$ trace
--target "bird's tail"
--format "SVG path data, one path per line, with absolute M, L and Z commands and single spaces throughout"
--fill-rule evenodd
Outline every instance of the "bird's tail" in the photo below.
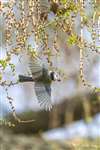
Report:
M 28 82 L 33 81 L 32 77 L 25 76 L 21 75 L 19 75 L 19 82 Z

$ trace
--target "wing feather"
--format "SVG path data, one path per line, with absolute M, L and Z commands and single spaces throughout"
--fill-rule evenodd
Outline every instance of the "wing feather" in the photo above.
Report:
M 39 103 L 41 107 L 42 106 L 47 110 L 51 110 L 52 106 L 51 101 L 51 89 L 50 84 L 44 84 L 41 82 L 35 82 L 35 92 Z
M 29 63 L 30 71 L 31 69 L 32 77 L 33 79 L 37 79 L 42 76 L 43 72 L 43 64 L 39 58 L 35 58 L 33 59 L 31 58 Z

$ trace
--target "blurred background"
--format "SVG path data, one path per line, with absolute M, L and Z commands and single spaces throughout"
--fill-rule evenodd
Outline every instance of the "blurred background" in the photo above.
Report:
M 7 94 L 4 86 L 0 86 L 0 119 L 3 119 L 9 121 L 15 125 L 15 127 L 10 127 L 1 124 L 0 129 L 0 149 L 3 150 L 42 150 L 72 150 L 76 149 L 99 150 L 100 148 L 100 97 L 99 93 L 96 93 L 88 87 L 83 86 L 79 76 L 80 60 L 80 50 L 76 45 L 68 46 L 65 39 L 68 39 L 68 34 L 64 33 L 58 26 L 55 30 L 55 26 L 49 26 L 46 31 L 49 37 L 48 43 L 48 47 L 52 49 L 52 43 L 54 35 L 56 29 L 57 35 L 57 45 L 60 52 L 60 56 L 55 55 L 50 57 L 54 66 L 59 70 L 63 70 L 66 77 L 61 79 L 63 80 L 60 83 L 56 82 L 52 83 L 52 100 L 53 108 L 50 112 L 43 110 L 43 108 L 39 106 L 34 90 L 34 83 L 19 83 L 15 85 L 8 87 L 8 91 L 9 95 L 13 98 L 13 104 L 15 108 L 17 115 L 23 120 L 29 120 L 33 118 L 34 122 L 28 123 L 18 123 L 14 118 L 12 114 L 12 110 L 7 99 Z M 85 77 L 89 83 L 99 88 L 100 86 L 100 61 L 98 53 L 95 52 L 90 49 L 85 47 L 84 52 L 84 71 Z M 2 73 L 3 75 L 3 80 L 5 80 L 9 83 L 11 81 L 16 82 L 18 79 L 18 75 L 21 74 L 28 75 L 30 72 L 28 65 L 28 57 L 23 46 L 22 49 L 24 49 L 17 54 L 19 55 L 11 55 L 10 63 L 14 64 L 15 68 L 15 76 L 8 65 Z M 5 44 L 5 37 L 4 35 L 6 26 L 5 19 L 3 14 L 0 19 L 0 50 L 0 59 L 4 59 L 12 47 L 16 47 L 15 37 L 12 33 L 12 40 L 10 45 Z M 55 18 L 56 13 L 53 8 L 53 5 L 59 4 L 55 1 L 40 0 L 40 11 L 48 16 L 46 19 L 47 23 L 51 21 Z M 29 44 L 40 53 L 42 51 L 41 46 L 35 43 L 35 34 L 32 33 L 27 40 L 26 48 L 28 44 Z M 17 0 L 13 7 L 13 11 L 16 17 L 18 22 L 21 15 L 17 5 L 21 2 Z M 83 30 L 84 34 L 84 39 L 89 42 L 93 41 L 92 40 L 92 36 L 85 26 Z M 80 17 L 77 13 L 75 24 L 75 30 L 78 35 L 80 35 Z M 86 12 L 87 10 L 87 16 L 91 18 L 93 11 L 91 4 L 87 2 Z M 1 3 L 5 6 L 9 3 L 14 3 L 13 1 L 8 0 L 2 0 Z M 37 10 L 34 10 L 36 13 L 34 13 L 34 21 L 37 22 Z M 96 44 L 100 45 L 99 41 L 100 40 L 96 39 Z M 3 11 L 7 14 L 6 6 Z M 27 1 L 25 1 L 24 6 L 27 7 Z M 44 55 L 42 59 L 46 59 Z M 32 24 L 29 28 L 32 29 Z M 31 0 L 28 1 L 31 3 Z M 47 11 L 49 8 L 49 12 Z

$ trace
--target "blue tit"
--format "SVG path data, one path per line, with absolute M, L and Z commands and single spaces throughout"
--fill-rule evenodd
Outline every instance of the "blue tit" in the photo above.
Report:
M 52 106 L 51 97 L 51 85 L 52 81 L 60 81 L 60 77 L 59 74 L 55 73 L 57 72 L 49 71 L 46 65 L 42 63 L 41 59 L 39 58 L 33 58 L 35 59 L 31 59 L 31 61 L 29 63 L 29 67 L 31 71 L 32 77 L 25 76 L 21 75 L 19 75 L 19 82 L 33 82 L 35 83 L 34 87 L 38 102 L 39 102 L 40 106 L 44 106 L 42 107 L 46 110 L 51 110 Z

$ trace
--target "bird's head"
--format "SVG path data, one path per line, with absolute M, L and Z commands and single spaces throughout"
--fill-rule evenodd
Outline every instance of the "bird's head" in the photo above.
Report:
M 50 71 L 50 76 L 51 80 L 56 81 L 61 81 L 60 75 L 56 72 Z

